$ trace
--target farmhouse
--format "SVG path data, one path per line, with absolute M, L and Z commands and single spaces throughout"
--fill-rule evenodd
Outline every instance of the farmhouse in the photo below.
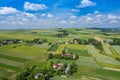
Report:
M 46 80 L 50 80 L 50 76 L 46 75 L 44 76 L 46 76 L 45 79 Z
M 12 44 L 13 42 L 13 40 L 7 40 L 2 42 L 4 43 L 2 44 Z
M 0 43 L 0 47 L 1 46 L 4 44 Z
M 18 39 L 13 39 L 15 40 L 6 40 L 0 43 L 0 45 L 3 45 L 16 43 L 23 43 L 23 41 Z
M 65 41 L 64 44 L 69 44 L 69 42 L 67 41 Z
M 108 43 L 113 42 L 113 39 L 106 39 L 104 42 Z
M 68 74 L 68 72 L 71 68 L 69 64 L 68 64 L 65 70 L 65 73 Z
M 76 55 L 74 54 L 61 54 L 62 57 L 68 57 L 74 59 L 76 58 Z
M 69 43 L 74 44 L 78 44 L 78 39 L 76 38 L 72 38 L 74 39 L 69 40 Z
M 54 70 L 56 68 L 60 68 L 64 66 L 64 64 L 62 63 L 57 63 L 53 64 L 53 66 Z
M 40 79 L 38 78 L 42 77 L 42 73 L 36 73 L 34 77 L 36 79 Z

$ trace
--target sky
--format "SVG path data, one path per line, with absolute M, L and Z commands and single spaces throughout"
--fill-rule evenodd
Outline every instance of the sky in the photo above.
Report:
M 120 0 L 0 0 L 0 29 L 31 29 L 50 28 L 82 28 L 89 27 L 87 28 L 94 27 L 98 27 L 111 28 L 120 27 Z

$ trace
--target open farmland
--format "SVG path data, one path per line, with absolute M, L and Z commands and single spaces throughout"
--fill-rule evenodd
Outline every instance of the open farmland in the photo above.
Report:
M 2 45 L 0 47 L 0 79 L 2 80 L 2 77 L 10 78 L 10 80 L 15 80 L 16 75 L 23 72 L 27 69 L 25 68 L 30 68 L 34 66 L 37 66 L 37 68 L 41 68 L 43 69 L 47 68 L 51 70 L 52 69 L 48 67 L 53 65 L 51 65 L 51 63 L 53 64 L 58 62 L 60 63 L 67 64 L 71 64 L 75 63 L 77 68 L 77 72 L 74 73 L 73 76 L 68 75 L 66 78 L 62 77 L 59 76 L 55 74 L 53 78 L 49 79 L 52 80 L 78 80 L 85 80 L 83 79 L 92 80 L 110 80 L 110 79 L 114 80 L 119 80 L 120 77 L 118 76 L 120 73 L 119 71 L 120 67 L 120 62 L 115 58 L 117 57 L 119 58 L 120 57 L 119 52 L 119 45 L 116 45 L 114 46 L 107 43 L 105 43 L 103 44 L 103 48 L 106 54 L 101 54 L 99 50 L 92 45 L 88 44 L 90 43 L 85 44 L 77 43 L 71 43 L 68 41 L 72 41 L 74 39 L 78 39 L 88 41 L 88 39 L 94 39 L 94 36 L 98 36 L 102 38 L 103 39 L 105 39 L 111 36 L 106 36 L 101 33 L 100 34 L 100 30 L 90 29 L 63 29 L 66 31 L 71 33 L 67 36 L 59 38 L 55 35 L 60 34 L 64 33 L 62 32 L 60 32 L 59 29 L 42 29 L 40 30 L 16 30 L 0 31 L 0 41 L 3 42 L 6 40 L 12 40 L 19 39 L 23 41 L 23 43 L 13 43 Z M 60 56 L 60 53 L 61 55 L 66 48 L 66 54 L 76 54 L 78 57 L 78 59 L 73 60 L 71 59 L 57 58 L 48 59 L 48 54 L 53 53 L 51 54 Z M 33 42 L 31 41 L 35 39 L 45 39 L 48 41 L 46 42 L 41 44 Z M 69 42 L 67 43 L 69 44 L 65 44 L 65 42 Z

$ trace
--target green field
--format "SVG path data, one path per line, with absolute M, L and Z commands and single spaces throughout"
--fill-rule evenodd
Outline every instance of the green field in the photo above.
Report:
M 100 68 L 100 65 L 97 64 L 93 57 L 86 57 L 80 56 L 78 60 L 76 61 L 77 65 L 79 65 L 91 67 Z
M 72 49 L 77 51 L 78 50 L 84 50 L 82 51 L 86 50 L 85 45 L 78 45 L 72 44 L 66 45 L 68 44 L 64 44 L 60 45 L 55 53 L 59 54 L 58 53 L 60 54 L 64 48 L 65 47 L 69 48 L 67 49 Z
M 47 52 L 45 51 L 46 49 L 45 48 L 41 48 L 32 46 L 28 46 L 24 45 L 19 47 L 18 47 L 10 49 L 11 50 L 0 51 L 0 54 L 11 56 L 22 58 L 29 59 L 34 59 L 40 56 L 40 54 Z
M 88 50 L 80 49 L 76 49 L 68 48 L 68 52 L 71 53 L 77 54 L 79 56 L 88 56 L 89 57 L 90 56 L 87 51 Z

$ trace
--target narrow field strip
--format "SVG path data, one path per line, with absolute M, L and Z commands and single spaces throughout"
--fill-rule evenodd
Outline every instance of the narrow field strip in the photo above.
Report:
M 81 50 L 86 50 L 85 46 L 83 45 L 79 45 L 71 44 L 67 45 L 63 44 L 61 45 L 60 45 L 56 51 L 55 52 L 55 53 L 60 54 L 64 48 L 65 47 L 70 48 L 68 49 Z
M 23 54 L 21 54 L 21 52 L 7 51 L 5 52 L 0 53 L 7 56 L 10 56 L 17 57 L 29 60 L 37 58 L 35 56 L 31 56 L 29 53 L 29 55 Z M 24 51 L 24 53 L 25 53 L 25 52 Z
M 18 67 L 5 64 L 0 63 L 0 67 L 1 67 L 12 70 L 16 71 L 20 72 L 18 71 L 24 70 L 22 68 Z
M 109 55 L 109 54 L 113 54 L 112 53 L 109 48 L 111 46 L 107 43 L 102 43 L 105 53 Z
M 101 68 L 96 62 L 93 58 L 94 57 L 87 57 L 79 56 L 79 58 L 76 62 L 77 66 L 78 65 L 86 66 L 96 68 Z
M 4 55 L 5 54 L 0 54 L 0 58 L 4 58 L 10 60 L 21 62 L 25 63 L 28 59 L 21 58 L 12 56 Z
M 77 54 L 79 56 L 90 56 L 90 54 L 88 54 L 87 50 L 76 49 L 68 48 L 68 52 L 71 53 Z
M 111 57 L 110 57 L 103 55 L 99 54 L 99 52 L 95 49 L 93 45 L 87 45 L 86 47 L 88 51 L 88 53 L 92 55 L 96 60 L 98 63 L 102 63 L 102 65 L 107 66 L 107 67 L 112 65 L 112 68 L 113 66 L 118 68 L 119 67 L 120 69 L 120 62 Z
M 0 59 L 0 63 L 3 64 L 14 66 L 18 67 L 22 67 L 24 64 L 25 63 L 14 61 L 1 58 Z
M 119 71 L 120 73 L 120 69 L 111 68 L 107 67 L 103 67 L 103 69 L 115 71 Z
M 27 59 L 31 59 L 29 60 L 37 58 L 40 56 L 40 52 L 42 55 L 42 53 L 46 53 L 45 49 L 46 50 L 47 49 L 40 48 L 38 47 L 28 46 L 24 45 L 26 46 L 19 46 L 19 47 L 8 50 L 2 52 L 1 50 L 0 54 L 1 54 L 9 56 L 17 57 Z
M 119 55 L 120 53 L 120 46 L 119 46 L 115 45 L 117 46 L 112 46 Z
M 14 46 L 20 46 L 17 44 L 11 44 L 7 45 L 4 45 L 0 47 L 0 53 L 1 53 L 5 51 L 13 49 Z

